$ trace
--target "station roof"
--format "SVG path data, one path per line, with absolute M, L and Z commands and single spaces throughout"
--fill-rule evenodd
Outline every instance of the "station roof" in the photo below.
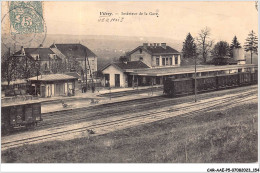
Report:
M 148 68 L 149 68 L 146 64 L 141 61 L 128 61 L 130 62 L 127 62 L 123 63 L 125 62 L 120 62 L 114 63 L 115 65 L 122 69 L 138 69 L 143 68 L 141 69 Z
M 64 74 L 71 76 L 76 77 L 74 78 L 80 79 L 82 77 L 76 72 L 67 72 Z
M 131 71 L 131 72 L 135 69 L 146 69 L 150 67 L 148 66 L 144 63 L 141 61 L 130 61 L 128 62 L 116 62 L 107 64 L 107 65 L 100 70 L 102 71 L 104 70 L 111 65 L 114 66 L 119 69 L 125 72 Z
M 141 50 L 145 51 L 151 55 L 168 55 L 179 54 L 181 53 L 169 46 L 165 46 L 165 48 L 164 48 L 161 46 L 138 46 L 138 47 L 131 51 L 127 54 L 128 56 L 135 52 L 139 50 L 139 51 Z
M 39 55 L 40 60 L 39 58 L 39 60 L 44 61 L 49 61 L 49 58 L 53 58 L 49 55 L 52 54 L 56 54 L 51 50 L 53 49 L 48 48 L 44 48 L 41 47 L 37 48 L 24 48 L 25 54 L 26 55 L 29 57 L 34 59 L 35 60 L 37 59 L 33 56 L 31 55 L 35 54 Z M 21 52 L 23 51 L 20 50 L 18 51 L 13 55 L 17 56 L 21 55 Z M 58 54 L 57 56 L 59 58 L 60 58 Z
M 157 68 L 141 69 L 137 69 L 133 71 L 130 73 L 131 75 L 148 76 L 164 76 L 177 74 L 181 74 L 194 73 L 195 71 L 195 67 L 193 66 L 183 66 L 179 67 L 173 67 Z M 207 65 L 197 65 L 197 72 L 220 71 L 225 70 L 232 70 L 242 68 L 257 67 L 257 65 L 251 64 L 246 64 L 244 65 L 225 65 L 221 66 Z
M 68 57 L 73 57 L 77 59 L 81 59 L 85 57 L 87 53 L 88 58 L 89 57 L 97 57 L 90 49 L 83 45 L 79 43 L 73 44 L 57 44 L 55 43 L 50 46 L 51 49 L 55 48 L 59 50 L 62 54 Z M 54 50 L 55 52 L 55 49 Z
M 77 79 L 76 77 L 64 74 L 50 74 L 48 75 L 39 75 L 38 77 L 38 81 L 57 81 L 66 80 Z M 28 80 L 33 81 L 37 81 L 37 76 L 33 77 L 28 79 Z

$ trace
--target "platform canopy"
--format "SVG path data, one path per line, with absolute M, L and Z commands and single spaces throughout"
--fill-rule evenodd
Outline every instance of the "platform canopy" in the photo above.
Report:
M 130 73 L 130 75 L 147 76 L 165 76 L 179 74 L 183 74 L 194 73 L 195 71 L 195 70 L 194 66 L 182 66 L 180 67 L 176 67 L 158 68 L 141 69 L 137 69 Z M 244 65 L 225 65 L 221 66 L 209 65 L 197 65 L 197 71 L 198 73 L 203 72 L 217 71 L 228 70 L 234 70 L 244 68 L 250 68 L 254 67 L 257 68 L 257 65 L 251 64 L 246 64 Z

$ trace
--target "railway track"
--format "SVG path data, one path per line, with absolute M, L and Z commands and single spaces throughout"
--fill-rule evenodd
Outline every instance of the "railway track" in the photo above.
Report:
M 100 119 L 92 122 L 87 122 L 83 123 L 81 127 L 77 127 L 73 126 L 64 129 L 60 128 L 56 129 L 56 131 L 28 138 L 25 138 L 17 140 L 9 140 L 2 139 L 2 150 L 5 149 L 22 145 L 29 143 L 35 143 L 48 140 L 72 136 L 86 132 L 89 129 L 93 129 L 97 133 L 93 135 L 98 135 L 102 134 L 102 130 L 105 133 L 109 132 L 114 129 L 120 130 L 121 129 L 152 122 L 176 116 L 183 116 L 181 117 L 197 115 L 205 111 L 213 109 L 217 109 L 219 107 L 237 105 L 235 104 L 239 103 L 258 98 L 254 94 L 256 93 L 255 90 L 239 94 L 237 94 L 230 96 L 224 96 L 214 100 L 208 99 L 201 101 L 197 103 L 187 103 L 179 105 L 174 105 L 167 109 L 163 108 L 159 110 L 155 111 L 151 110 L 147 112 L 143 112 L 138 114 L 127 114 L 121 117 L 105 118 L 104 120 Z
M 89 121 L 101 118 L 105 118 L 115 116 L 121 116 L 122 112 L 127 113 L 137 113 L 146 109 L 157 109 L 187 102 L 187 100 L 193 100 L 194 96 L 190 95 L 185 97 L 180 96 L 176 98 L 168 98 L 160 96 L 156 96 L 154 97 L 131 100 L 121 102 L 117 102 L 100 105 L 97 105 L 89 107 L 81 108 L 77 108 L 74 110 L 64 110 L 59 112 L 49 113 L 42 116 L 44 121 L 40 122 L 37 127 L 22 130 L 13 132 L 11 135 L 14 134 L 24 133 L 26 131 L 40 130 L 43 129 L 57 127 L 61 126 Z M 240 91 L 245 89 L 242 87 L 226 91 L 228 90 L 217 91 L 214 95 L 223 95 Z M 198 95 L 198 99 L 204 99 L 212 97 L 211 92 L 208 92 Z M 247 87 L 247 90 L 258 88 L 255 86 Z M 5 136 L 7 135 L 2 135 Z
M 50 127 L 76 123 L 86 121 L 94 120 L 94 119 L 107 117 L 114 116 L 118 116 L 122 114 L 122 112 L 127 113 L 132 113 L 141 111 L 145 109 L 156 109 L 164 107 L 172 106 L 174 104 L 180 104 L 185 102 L 187 102 L 180 99 L 182 98 L 172 98 L 156 97 L 152 98 L 148 98 L 136 100 L 132 100 L 128 102 L 120 103 L 117 104 L 115 110 L 115 104 L 109 105 L 98 106 L 96 109 L 95 107 L 83 109 L 84 110 L 78 110 L 71 112 L 72 111 L 66 112 L 64 112 L 62 116 L 48 117 L 44 117 L 44 121 L 40 123 L 38 128 L 36 129 L 40 129 Z M 205 95 L 201 96 L 200 100 L 201 99 L 209 98 L 208 94 Z M 194 96 L 190 96 L 188 97 L 192 97 Z
M 42 113 L 42 117 L 46 120 L 50 117 L 52 118 L 62 116 L 64 116 L 64 112 L 66 112 L 66 114 L 73 113 L 80 113 L 88 111 L 94 111 L 102 109 L 108 109 L 118 107 L 133 105 L 140 104 L 140 103 L 153 102 L 165 100 L 173 100 L 180 97 L 184 97 L 183 96 L 179 96 L 174 98 L 168 98 L 161 96 L 155 96 L 153 97 L 129 100 L 117 102 L 103 104 L 99 105 L 95 105 L 88 107 L 77 108 L 65 109 L 61 111 L 46 113 Z M 209 95 L 212 93 L 208 92 L 210 93 L 202 93 L 205 95 Z M 239 88 L 236 89 L 243 90 L 243 87 Z M 221 90 L 223 91 L 217 91 L 220 92 L 225 92 L 225 90 Z M 190 95 L 186 97 L 194 97 Z M 254 85 L 253 87 L 249 87 L 252 88 L 256 88 Z M 231 93 L 235 91 L 230 91 Z

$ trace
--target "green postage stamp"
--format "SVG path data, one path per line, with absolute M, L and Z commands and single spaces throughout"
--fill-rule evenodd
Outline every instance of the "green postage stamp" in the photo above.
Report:
M 44 31 L 43 10 L 42 6 L 42 2 L 38 1 L 26 1 L 28 2 L 20 1 L 11 1 L 9 7 L 9 11 L 11 35 L 22 34 L 43 33 Z

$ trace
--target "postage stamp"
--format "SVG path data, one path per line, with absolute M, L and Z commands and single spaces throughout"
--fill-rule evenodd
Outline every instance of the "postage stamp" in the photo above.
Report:
M 31 1 L 27 2 L 21 1 L 11 1 L 9 6 L 10 16 L 9 14 L 10 20 L 11 35 L 18 34 L 41 33 L 44 32 L 43 15 L 42 3 L 39 1 Z
M 3 44 L 7 49 L 11 47 L 14 49 L 21 46 L 28 47 L 32 46 L 34 47 L 38 47 L 43 44 L 46 38 L 47 30 L 46 24 L 44 18 L 44 1 L 12 1 L 10 2 L 2 2 L 2 12 L 1 27 L 2 35 L 1 39 Z

